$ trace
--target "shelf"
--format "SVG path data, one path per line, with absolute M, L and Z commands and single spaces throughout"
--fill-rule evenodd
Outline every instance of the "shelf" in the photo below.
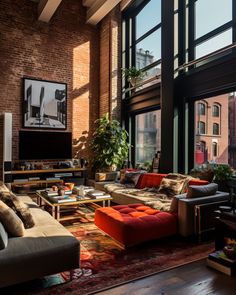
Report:
M 12 182 L 11 186 L 12 184 L 12 186 L 19 185 L 23 185 L 27 184 L 32 185 L 42 184 L 55 183 L 60 183 L 58 182 L 62 183 L 63 181 L 62 179 L 58 180 L 59 179 L 55 180 L 57 179 L 53 180 L 40 180 L 28 181 L 20 182 L 22 181 L 16 182 Z
M 74 172 L 85 171 L 88 169 L 84 168 L 65 168 L 61 169 L 53 169 L 31 170 L 14 170 L 9 173 L 13 175 L 28 174 L 45 173 L 49 173 L 66 172 Z

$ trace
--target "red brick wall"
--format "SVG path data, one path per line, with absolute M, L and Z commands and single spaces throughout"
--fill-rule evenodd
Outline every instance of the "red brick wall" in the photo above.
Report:
M 5 0 L 0 2 L 0 69 L 1 73 L 0 86 L 0 115 L 5 112 L 9 112 L 13 113 L 13 159 L 18 160 L 18 132 L 22 127 L 22 77 L 27 76 L 45 80 L 49 80 L 67 83 L 68 87 L 67 122 L 67 131 L 73 131 L 74 147 L 74 152 L 80 157 L 88 157 L 89 150 L 85 148 L 93 131 L 94 121 L 98 116 L 99 82 L 99 29 L 85 23 L 86 17 L 86 10 L 81 4 L 82 1 L 76 0 L 67 0 L 62 2 L 49 24 L 37 21 L 37 3 L 27 0 Z
M 120 8 L 118 4 L 100 23 L 100 95 L 99 112 L 99 116 L 101 116 L 108 112 L 110 113 L 110 117 L 115 119 L 120 120 L 121 112 L 121 70 L 120 72 L 121 64 L 121 17 Z

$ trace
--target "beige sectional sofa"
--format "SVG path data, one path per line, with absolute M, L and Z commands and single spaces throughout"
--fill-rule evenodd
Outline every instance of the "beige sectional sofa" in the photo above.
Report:
M 79 267 L 79 255 L 80 245 L 78 240 L 65 228 L 54 219 L 50 214 L 38 207 L 38 206 L 29 196 L 20 196 L 24 203 L 28 205 L 36 226 L 25 230 L 24 236 L 20 237 L 9 237 L 7 247 L 0 251 L 0 287 L 3 287 L 37 278 L 67 270 L 72 270 Z

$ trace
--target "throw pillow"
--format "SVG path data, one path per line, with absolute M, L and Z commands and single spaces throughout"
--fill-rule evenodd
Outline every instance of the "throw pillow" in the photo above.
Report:
M 13 236 L 20 237 L 24 235 L 24 227 L 23 223 L 20 218 L 16 215 L 14 211 L 5 204 L 4 202 L 0 201 L 0 220 L 6 230 L 9 234 Z
M 138 182 L 139 179 L 142 174 L 146 173 L 146 171 L 143 171 L 142 170 L 138 171 L 126 172 L 123 181 L 121 181 L 121 183 L 129 186 L 131 185 L 135 187 Z
M 214 183 L 209 183 L 211 184 L 197 186 L 191 185 L 189 186 L 186 198 L 194 198 L 207 196 L 214 195 L 218 189 L 218 184 Z
M 21 201 L 19 197 L 16 197 L 13 193 L 9 192 L 4 192 L 6 193 L 0 193 L 0 200 L 1 200 L 8 206 L 14 210 L 14 211 L 23 222 L 25 228 L 29 228 L 33 227 L 35 223 L 27 205 L 23 202 Z
M 8 235 L 6 231 L 1 222 L 0 223 L 0 250 L 5 249 L 7 247 L 8 241 Z
M 172 196 L 180 194 L 185 191 L 186 187 L 187 186 L 189 181 L 192 177 L 191 176 L 187 176 L 176 173 L 170 173 L 162 179 L 159 189 L 159 192 L 162 193 L 166 194 L 171 197 Z

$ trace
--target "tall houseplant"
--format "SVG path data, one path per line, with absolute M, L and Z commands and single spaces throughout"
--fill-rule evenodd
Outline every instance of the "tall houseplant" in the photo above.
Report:
M 229 165 L 223 164 L 218 164 L 213 166 L 214 176 L 214 182 L 218 184 L 218 189 L 222 191 L 228 191 L 229 189 L 228 185 L 231 178 L 233 174 L 233 170 L 232 169 Z
M 129 145 L 127 141 L 128 137 L 127 131 L 122 128 L 117 120 L 110 120 L 107 112 L 102 118 L 95 121 L 98 125 L 97 129 L 94 133 L 91 147 L 94 153 L 93 163 L 93 167 L 94 167 L 96 171 L 109 171 L 116 170 L 113 168 L 117 167 L 122 166 L 123 162 L 128 156 Z

